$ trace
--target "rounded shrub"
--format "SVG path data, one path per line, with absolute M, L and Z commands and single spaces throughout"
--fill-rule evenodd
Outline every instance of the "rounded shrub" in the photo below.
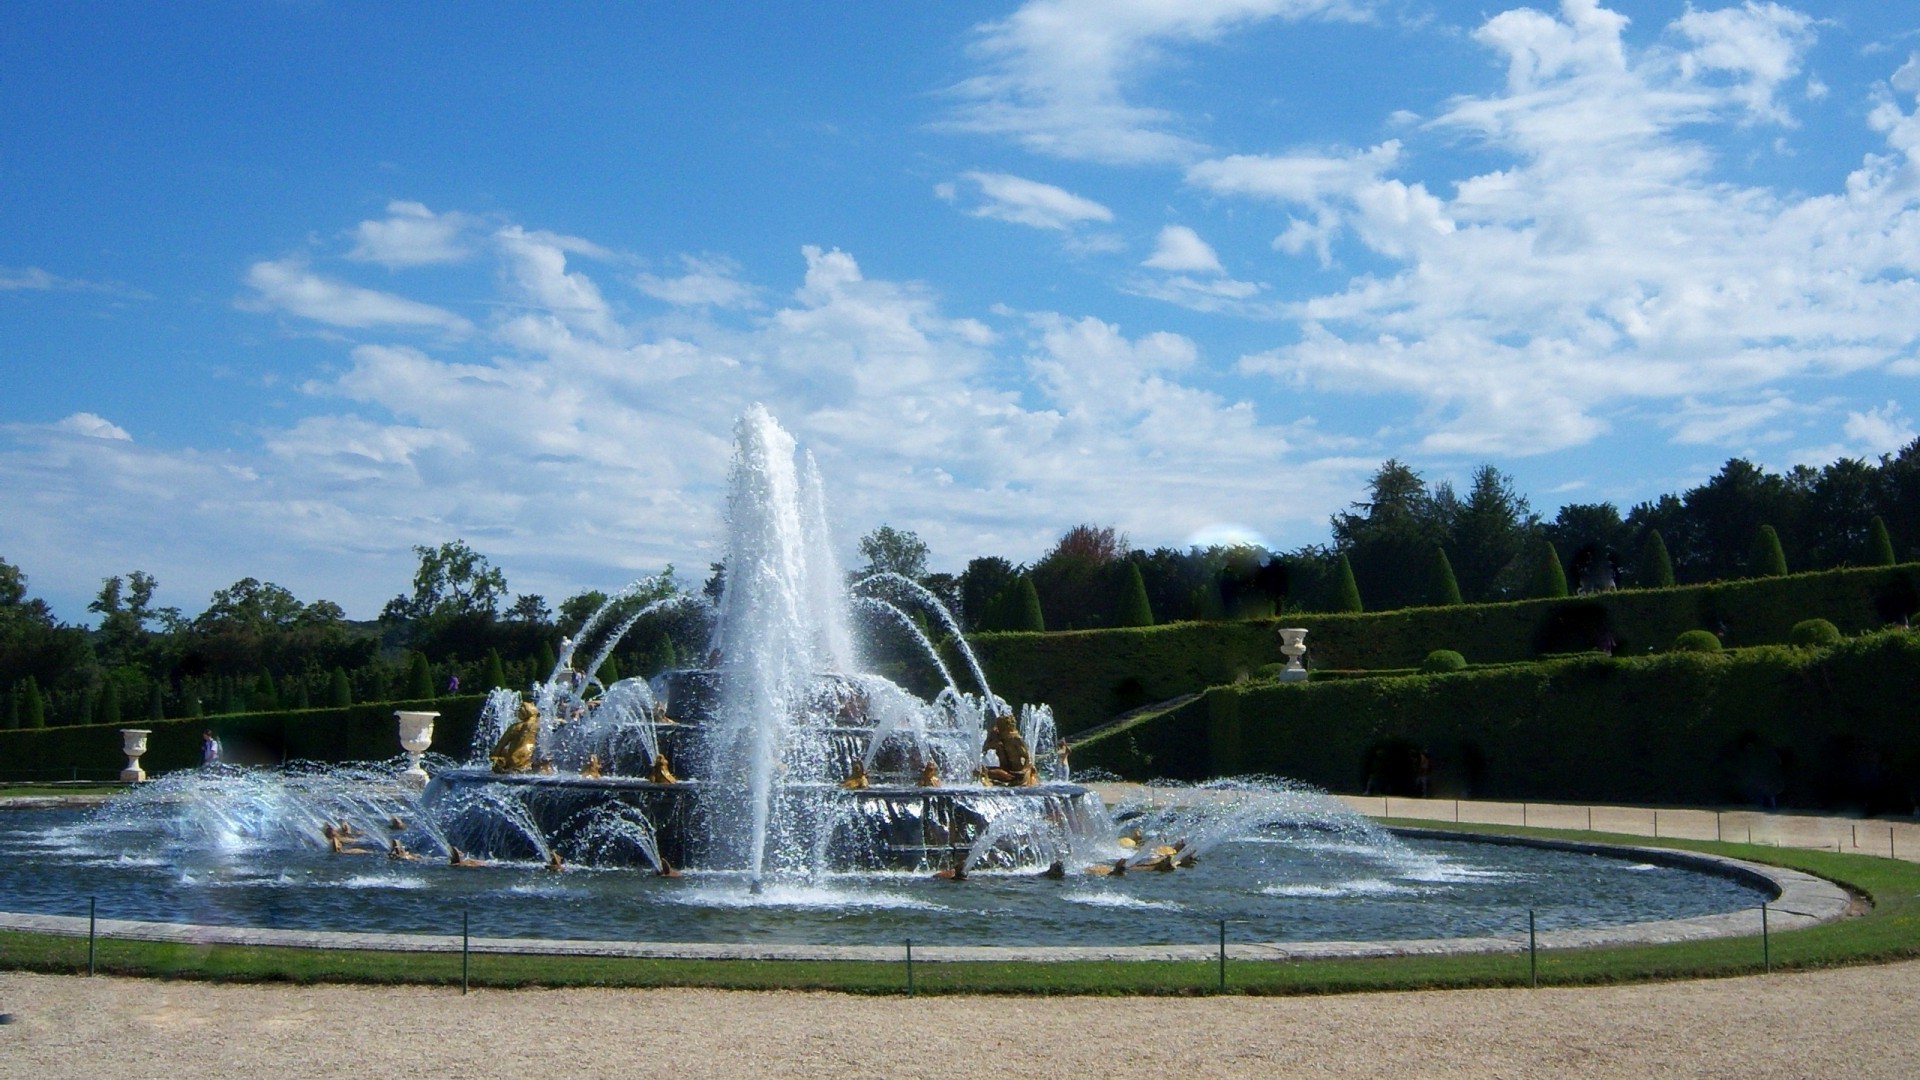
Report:
M 1436 674 L 1461 671 L 1467 667 L 1467 661 L 1459 651 L 1441 649 L 1432 651 L 1424 658 L 1419 669 L 1422 674 Z
M 1795 623 L 1790 632 L 1790 639 L 1793 644 L 1799 646 L 1831 646 L 1841 642 L 1841 635 L 1837 627 L 1830 621 L 1823 618 L 1814 618 Z
M 1693 652 L 1719 652 L 1722 647 L 1718 637 L 1709 631 L 1697 629 L 1683 632 L 1675 640 L 1673 646 L 1674 651 Z

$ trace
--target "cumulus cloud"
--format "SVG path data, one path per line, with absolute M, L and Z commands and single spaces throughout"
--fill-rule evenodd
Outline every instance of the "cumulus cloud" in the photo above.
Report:
M 1158 236 L 1154 253 L 1141 264 L 1145 267 L 1169 271 L 1220 274 L 1226 273 L 1216 253 L 1193 229 L 1185 226 L 1170 225 L 1163 227 Z
M 1056 156 L 1122 164 L 1189 160 L 1204 151 L 1203 142 L 1185 131 L 1173 112 L 1130 100 L 1130 86 L 1172 47 L 1212 42 L 1232 30 L 1271 19 L 1356 19 L 1372 6 L 1367 0 L 1134 0 L 1119 4 L 1093 0 L 1031 0 L 1006 19 L 976 27 L 973 51 L 986 70 L 951 89 L 960 102 L 948 124 L 958 129 L 1011 137 L 1031 150 Z
M 1065 231 L 1087 222 L 1111 222 L 1114 216 L 1111 210 L 1097 202 L 1074 194 L 1056 186 L 1008 174 L 973 171 L 961 176 L 981 201 L 966 212 L 977 217 L 996 219 L 1043 229 Z M 959 188 L 953 184 L 942 184 L 935 193 L 946 201 L 953 202 L 960 198 Z
M 684 274 L 671 277 L 642 272 L 634 278 L 635 287 L 647 295 L 675 306 L 732 308 L 749 307 L 758 303 L 754 288 L 740 279 L 740 268 L 730 260 L 720 258 L 681 256 Z
M 1916 431 L 1897 402 L 1888 401 L 1884 406 L 1862 412 L 1850 412 L 1843 426 L 1845 436 L 1868 456 L 1896 453 L 1917 438 Z
M 69 415 L 52 426 L 57 430 L 90 438 L 132 441 L 132 437 L 126 430 L 95 414 L 88 412 L 80 412 Z
M 387 219 L 362 221 L 354 231 L 355 246 L 346 254 L 349 259 L 378 263 L 389 268 L 400 268 L 463 262 L 471 256 L 472 248 L 467 242 L 467 232 L 478 222 L 473 217 L 458 213 L 436 214 L 419 202 L 396 200 L 387 204 Z
M 1628 48 L 1623 17 L 1589 0 L 1565 0 L 1557 16 L 1526 8 L 1497 14 L 1474 37 L 1508 62 L 1502 91 L 1450 100 L 1424 130 L 1459 139 L 1501 159 L 1497 168 L 1456 181 L 1447 195 L 1399 175 L 1412 165 L 1395 142 L 1361 150 L 1221 158 L 1190 167 L 1187 181 L 1207 191 L 1306 209 L 1275 242 L 1286 252 L 1316 251 L 1325 265 L 1344 244 L 1386 267 L 1288 307 L 1303 328 L 1300 342 L 1244 356 L 1238 368 L 1329 392 L 1399 392 L 1422 403 L 1420 446 L 1435 453 L 1530 454 L 1575 446 L 1598 437 L 1643 402 L 1678 402 L 1673 439 L 1684 444 L 1732 445 L 1793 407 L 1782 382 L 1811 375 L 1840 375 L 1908 362 L 1919 339 L 1920 196 L 1909 171 L 1920 130 L 1899 72 L 1890 79 L 1871 118 L 1893 155 L 1869 155 L 1845 181 L 1844 195 L 1792 196 L 1722 180 L 1707 145 L 1688 137 L 1702 126 L 1784 121 L 1775 90 L 1798 72 L 1815 27 L 1808 21 L 1768 3 L 1681 16 L 1668 30 L 1688 47 Z
M 245 304 L 258 310 L 277 310 L 332 326 L 358 329 L 387 327 L 437 330 L 462 337 L 474 330 L 471 322 L 445 309 L 392 294 L 357 286 L 311 272 L 306 258 L 295 256 L 279 260 L 257 262 L 250 267 L 245 281 L 257 294 Z
M 101 293 L 128 299 L 152 300 L 152 294 L 118 283 L 90 281 L 53 274 L 37 266 L 19 268 L 0 267 L 0 292 L 15 291 L 49 291 Z

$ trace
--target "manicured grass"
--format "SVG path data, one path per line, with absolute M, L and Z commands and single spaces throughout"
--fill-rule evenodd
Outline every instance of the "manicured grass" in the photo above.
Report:
M 125 791 L 130 785 L 115 782 L 111 783 L 102 782 L 98 783 L 67 783 L 55 785 L 49 784 L 17 783 L 0 784 L 0 797 L 7 798 L 32 797 L 111 796 Z
M 1708 852 L 1798 869 L 1845 883 L 1873 899 L 1872 914 L 1771 937 L 1771 961 L 1775 970 L 1807 969 L 1920 957 L 1920 866 L 1867 856 L 1722 843 L 1660 840 L 1552 830 L 1460 825 L 1458 830 L 1603 841 Z M 904 962 L 629 959 L 473 954 L 470 981 L 478 987 L 687 987 L 818 990 L 889 994 L 905 993 L 907 976 Z M 462 976 L 460 955 L 337 951 L 100 940 L 95 957 L 97 971 L 110 974 L 239 981 L 332 982 L 458 986 Z M 1524 952 L 1511 954 L 1304 961 L 1229 961 L 1227 992 L 1245 994 L 1299 994 L 1529 985 L 1529 957 Z M 1210 962 L 915 963 L 915 992 L 933 994 L 1199 995 L 1219 992 L 1219 967 Z M 1584 985 L 1752 974 L 1763 970 L 1762 942 L 1751 937 L 1656 945 L 1539 952 L 1538 971 L 1541 985 Z M 0 967 L 71 974 L 87 970 L 85 939 L 0 932 Z

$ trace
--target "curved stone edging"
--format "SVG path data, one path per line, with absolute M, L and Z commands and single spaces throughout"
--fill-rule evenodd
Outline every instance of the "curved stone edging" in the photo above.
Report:
M 1771 930 L 1800 929 L 1845 917 L 1853 907 L 1853 896 L 1835 883 L 1798 871 L 1707 854 L 1670 849 L 1397 827 L 1392 832 L 1439 838 L 1570 850 L 1677 866 L 1739 879 L 1776 893 L 1767 910 Z M 506 938 L 469 938 L 466 947 L 477 953 L 667 959 L 812 960 L 901 961 L 905 950 L 895 945 L 771 945 Z M 463 944 L 459 935 L 368 933 L 233 927 L 102 919 L 95 924 L 99 937 L 138 941 L 425 953 L 458 952 Z M 1290 961 L 1320 959 L 1523 952 L 1528 944 L 1521 930 L 1512 936 L 1353 942 L 1285 942 L 1228 944 L 1229 959 Z M 1719 915 L 1544 932 L 1537 936 L 1541 948 L 1558 949 L 1651 944 L 1760 934 L 1762 926 L 1758 907 Z M 921 946 L 913 957 L 921 962 L 1206 961 L 1220 956 L 1216 944 L 1135 946 Z M 89 920 L 83 917 L 0 913 L 0 929 L 74 937 L 86 936 Z

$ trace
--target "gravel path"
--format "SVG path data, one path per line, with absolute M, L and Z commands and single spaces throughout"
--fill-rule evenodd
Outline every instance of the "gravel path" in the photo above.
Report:
M 0 1009 L 14 1016 L 0 1031 L 0 1077 L 387 1076 L 661 1075 L 682 1078 L 754 1076 L 943 1077 L 995 1075 L 1098 1077 L 1356 1076 L 1479 1076 L 1911 1077 L 1920 1074 L 1920 962 L 1811 973 L 1599 989 L 1458 991 L 1278 999 L 876 998 L 823 993 L 656 990 L 477 991 L 468 997 L 440 989 L 224 985 L 0 973 Z

